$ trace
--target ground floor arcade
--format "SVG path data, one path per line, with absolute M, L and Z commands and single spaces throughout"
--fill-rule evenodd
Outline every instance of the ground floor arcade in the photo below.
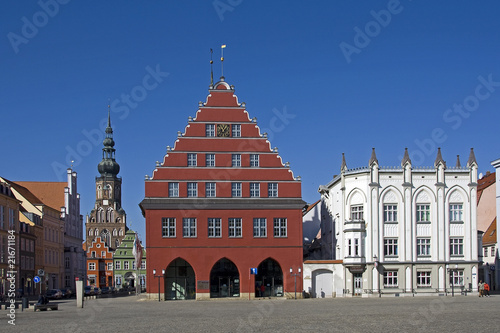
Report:
M 302 269 L 301 251 L 283 249 L 276 256 L 253 255 L 249 249 L 235 249 L 223 256 L 211 255 L 202 251 L 191 257 L 186 252 L 184 256 L 178 256 L 168 261 L 162 258 L 154 263 L 148 263 L 148 284 L 147 291 L 150 298 L 166 300 L 203 299 L 216 298 L 231 298 L 250 299 L 262 297 L 295 297 L 295 291 L 299 298 L 302 294 L 302 276 L 298 269 Z

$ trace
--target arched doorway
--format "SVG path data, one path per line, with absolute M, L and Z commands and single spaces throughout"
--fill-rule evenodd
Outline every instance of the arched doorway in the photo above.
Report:
M 210 275 L 210 298 L 233 297 L 240 297 L 240 283 L 239 274 L 238 270 L 236 266 L 233 262 L 226 258 L 222 258 L 213 266 Z
M 196 295 L 195 280 L 195 274 L 191 265 L 183 259 L 178 258 L 170 263 L 165 273 L 165 300 L 174 300 L 195 299 Z
M 312 297 L 319 298 L 328 298 L 332 297 L 333 289 L 333 273 L 331 270 L 323 269 L 319 269 L 312 272 L 313 279 L 312 277 L 312 283 L 313 293 Z
M 255 297 L 283 297 L 283 275 L 282 270 L 279 264 L 274 259 L 268 258 L 262 262 L 258 267 L 257 272 L 255 279 L 256 284 Z
M 124 280 L 125 280 L 124 286 L 131 288 L 135 288 L 135 274 L 131 272 L 127 272 L 124 276 Z

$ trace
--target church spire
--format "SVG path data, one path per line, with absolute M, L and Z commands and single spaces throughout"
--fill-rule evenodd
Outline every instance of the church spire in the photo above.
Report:
M 107 126 L 105 130 L 105 138 L 103 141 L 104 148 L 103 149 L 103 157 L 102 161 L 98 165 L 98 170 L 101 176 L 111 176 L 115 177 L 119 172 L 120 168 L 119 164 L 115 160 L 115 151 L 114 147 L 115 143 L 113 139 L 113 131 L 111 126 L 110 113 L 110 107 L 108 104 L 108 122 Z

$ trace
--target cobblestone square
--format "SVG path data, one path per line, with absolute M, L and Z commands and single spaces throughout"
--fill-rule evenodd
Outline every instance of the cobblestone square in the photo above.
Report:
M 1 332 L 126 332 L 152 331 L 165 332 L 386 332 L 390 331 L 405 332 L 497 332 L 500 325 L 499 311 L 500 305 L 500 295 L 484 298 L 470 296 L 355 298 L 314 299 L 289 300 L 283 299 L 234 300 L 182 301 L 159 302 L 135 296 L 86 300 L 83 309 L 76 309 L 76 300 L 60 301 L 58 311 L 35 312 L 31 309 L 16 312 L 15 327 L 8 324 L 7 311 L 2 310 Z

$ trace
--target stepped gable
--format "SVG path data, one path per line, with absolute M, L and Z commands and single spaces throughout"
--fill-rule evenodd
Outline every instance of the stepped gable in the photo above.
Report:
M 158 164 L 151 178 L 146 183 L 146 192 L 158 197 L 164 197 L 167 192 L 165 180 L 178 180 L 183 181 L 198 180 L 215 181 L 238 180 L 242 181 L 259 180 L 263 182 L 270 181 L 283 181 L 288 183 L 280 184 L 282 194 L 289 193 L 288 197 L 301 197 L 300 186 L 290 186 L 301 183 L 295 180 L 292 172 L 283 162 L 276 148 L 273 149 L 265 134 L 261 133 L 256 121 L 251 119 L 245 104 L 238 101 L 238 97 L 234 93 L 234 88 L 222 80 L 218 82 L 210 89 L 205 103 L 200 102 L 199 107 L 194 118 L 190 117 L 184 133 L 179 132 L 173 147 L 167 149 L 167 153 L 164 157 L 162 163 Z M 205 153 L 216 154 L 216 163 L 215 168 L 206 168 Z M 187 153 L 197 153 L 197 164 L 195 168 L 187 166 Z M 241 154 L 241 167 L 232 167 L 231 160 L 232 154 Z M 251 153 L 259 154 L 259 167 L 249 167 Z M 233 123 L 240 125 L 240 133 L 235 135 L 232 128 Z M 210 124 L 214 126 L 215 133 L 208 135 L 206 126 Z M 161 185 L 156 181 L 163 181 Z

